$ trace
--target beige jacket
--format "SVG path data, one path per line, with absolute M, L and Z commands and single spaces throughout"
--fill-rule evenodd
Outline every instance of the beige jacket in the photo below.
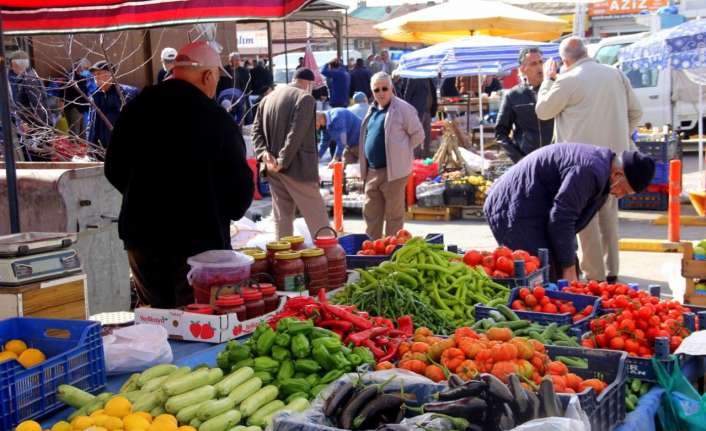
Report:
M 413 106 L 396 96 L 392 96 L 390 104 L 385 120 L 384 126 L 387 167 L 387 181 L 393 181 L 410 175 L 414 158 L 413 149 L 424 142 L 425 134 L 416 110 Z M 362 123 L 359 141 L 359 159 L 362 179 L 366 178 L 368 165 L 365 153 L 365 145 L 367 134 L 367 124 L 372 111 L 369 109 Z
M 535 107 L 538 118 L 542 120 L 555 119 L 555 141 L 590 144 L 609 148 L 618 154 L 634 147 L 630 138 L 633 129 L 637 126 L 642 115 L 642 109 L 628 80 L 620 70 L 610 66 L 600 64 L 590 58 L 584 58 L 575 63 L 566 71 L 559 74 L 555 81 L 545 80 L 539 89 L 537 102 Z

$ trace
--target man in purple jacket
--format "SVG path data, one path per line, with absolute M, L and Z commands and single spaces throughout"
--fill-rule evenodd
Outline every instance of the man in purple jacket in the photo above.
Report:
M 491 189 L 485 202 L 484 211 L 494 236 L 498 243 L 514 249 L 523 249 L 535 255 L 540 247 L 549 249 L 553 278 L 577 279 L 575 237 L 589 222 L 605 202 L 609 194 L 618 198 L 644 190 L 649 184 L 654 174 L 654 161 L 641 153 L 627 150 L 618 156 L 609 149 L 584 144 L 562 143 L 543 147 L 529 154 L 498 179 Z

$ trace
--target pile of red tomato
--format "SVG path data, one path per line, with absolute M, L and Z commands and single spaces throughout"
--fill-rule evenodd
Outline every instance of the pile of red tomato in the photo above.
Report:
M 624 284 L 609 284 L 606 282 L 597 282 L 596 280 L 585 283 L 577 281 L 572 281 L 570 285 L 561 290 L 565 292 L 587 295 L 598 296 L 602 299 L 601 307 L 610 309 L 617 308 L 626 308 L 629 301 L 641 301 L 646 298 L 654 298 L 646 291 L 635 290 Z M 657 297 L 655 300 L 659 301 Z
M 574 322 L 581 320 L 589 316 L 593 311 L 593 306 L 589 305 L 585 307 L 578 313 L 572 301 L 568 300 L 561 300 L 548 297 L 543 287 L 538 286 L 533 288 L 521 288 L 518 293 L 519 298 L 512 302 L 511 307 L 514 310 L 539 312 L 556 314 L 557 313 L 570 313 Z
M 525 275 L 531 274 L 539 269 L 541 265 L 539 258 L 530 254 L 526 251 L 518 249 L 514 251 L 507 247 L 502 246 L 497 248 L 493 252 L 472 250 L 466 252 L 463 257 L 464 263 L 471 267 L 482 266 L 485 271 L 489 276 L 501 278 L 515 277 L 515 272 L 514 261 L 521 260 L 525 263 Z
M 365 240 L 362 244 L 361 249 L 355 254 L 360 255 L 374 256 L 377 255 L 391 255 L 395 250 L 398 245 L 403 245 L 413 237 L 410 232 L 404 229 L 397 230 L 396 236 L 387 236 L 387 237 L 374 240 Z

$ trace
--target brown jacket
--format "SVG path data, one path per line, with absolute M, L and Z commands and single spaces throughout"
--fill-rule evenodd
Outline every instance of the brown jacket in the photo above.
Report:
M 308 93 L 293 86 L 287 85 L 278 87 L 272 92 L 262 99 L 258 107 L 253 125 L 253 143 L 258 160 L 262 161 L 264 152 L 268 151 L 275 157 L 282 168 L 280 172 L 296 180 L 308 182 L 319 182 L 318 169 L 318 158 L 316 145 L 315 108 L 315 99 Z

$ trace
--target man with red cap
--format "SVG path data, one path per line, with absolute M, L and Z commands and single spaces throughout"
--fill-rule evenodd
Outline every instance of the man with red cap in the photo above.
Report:
M 187 258 L 207 250 L 230 249 L 230 222 L 241 218 L 251 204 L 253 193 L 252 172 L 246 162 L 244 140 L 235 122 L 214 100 L 221 64 L 219 56 L 205 41 L 190 43 L 179 50 L 170 77 L 155 86 L 148 87 L 124 108 L 115 125 L 105 160 L 105 176 L 124 195 L 118 225 L 120 238 L 124 241 L 140 302 L 154 307 L 167 308 L 187 305 L 193 301 L 193 293 L 186 280 L 188 269 Z

